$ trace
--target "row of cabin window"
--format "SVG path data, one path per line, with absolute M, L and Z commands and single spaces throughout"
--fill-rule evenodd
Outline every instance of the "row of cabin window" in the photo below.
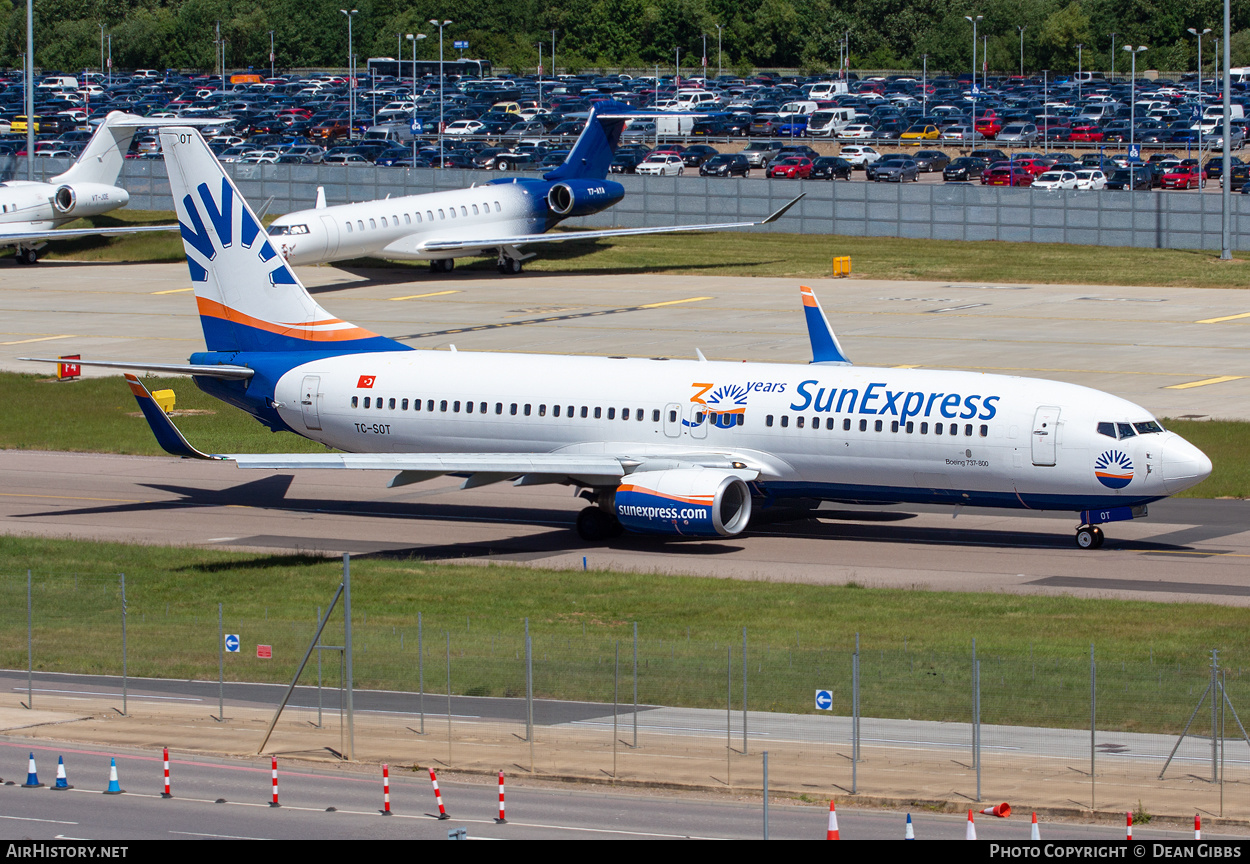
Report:
M 363 404 L 358 396 L 352 396 L 351 408 L 371 408 L 408 411 L 410 402 L 408 398 L 363 397 Z M 489 402 L 464 401 L 463 413 L 489 413 Z M 640 422 L 645 419 L 646 411 L 642 408 L 621 408 L 620 419 L 625 420 L 635 419 Z M 461 413 L 462 401 L 438 400 L 437 407 L 438 412 Z M 577 413 L 576 406 L 553 405 L 550 410 L 553 417 L 575 417 Z M 510 403 L 508 410 L 509 415 L 533 416 L 533 406 L 529 404 Z M 580 418 L 603 419 L 604 408 L 580 406 Z M 547 404 L 538 404 L 536 416 L 547 417 L 548 408 Z M 606 419 L 617 420 L 617 409 L 609 406 L 606 410 Z M 436 401 L 431 399 L 425 401 L 425 412 L 436 411 Z M 495 402 L 494 413 L 501 416 L 504 412 L 504 403 Z M 422 400 L 414 399 L 411 404 L 414 411 L 422 411 Z M 652 409 L 652 422 L 660 422 L 660 409 Z
M 901 425 L 899 421 L 891 421 L 890 432 L 899 432 L 900 428 L 908 434 L 914 433 L 917 424 L 913 421 L 907 421 Z M 943 435 L 947 424 L 934 422 L 932 431 L 933 435 Z M 930 433 L 930 422 L 919 422 L 919 434 L 926 435 Z M 950 423 L 947 435 L 958 436 L 960 431 L 958 423 Z M 825 429 L 832 430 L 836 427 L 836 418 L 828 416 L 825 420 Z M 974 424 L 964 424 L 963 435 L 971 438 L 974 434 Z M 780 427 L 787 428 L 790 424 L 790 415 L 780 415 Z M 852 430 L 852 420 L 845 417 L 842 421 L 842 431 Z M 821 417 L 813 417 L 811 421 L 811 429 L 821 429 Z M 860 418 L 858 426 L 860 432 L 868 431 L 868 420 Z M 806 418 L 798 415 L 795 419 L 796 428 L 804 428 Z M 988 437 L 989 425 L 981 424 L 979 430 L 980 437 Z M 884 420 L 875 420 L 874 431 L 879 432 L 884 431 Z M 771 428 L 774 424 L 774 415 L 766 415 L 765 425 Z
M 434 210 L 427 210 L 424 220 L 420 211 L 411 214 L 403 213 L 404 225 L 412 225 L 414 215 L 416 223 L 420 224 L 424 221 L 435 222 Z M 484 202 L 481 206 L 481 212 L 477 204 L 467 206 L 460 205 L 460 215 L 467 218 L 469 214 L 469 206 L 473 209 L 471 214 L 475 216 L 491 212 L 491 206 L 489 202 Z M 363 220 L 356 220 L 356 230 L 365 231 L 365 226 Z M 457 218 L 456 207 L 447 207 L 451 219 Z M 369 229 L 375 229 L 379 226 L 374 218 L 369 218 Z M 444 209 L 440 208 L 437 211 L 439 221 L 446 218 Z M 353 223 L 349 220 L 345 224 L 348 234 L 353 232 Z M 389 228 L 387 217 L 383 216 L 381 220 L 381 228 Z M 399 215 L 392 215 L 393 226 L 399 226 Z M 497 200 L 494 204 L 496 214 L 501 212 L 501 204 Z

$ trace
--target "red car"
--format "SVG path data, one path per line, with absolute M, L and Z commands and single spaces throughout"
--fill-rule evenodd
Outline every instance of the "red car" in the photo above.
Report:
M 977 133 L 988 139 L 993 139 L 1001 131 L 1002 127 L 1001 120 L 993 109 L 987 109 L 982 115 L 976 118 L 974 125 Z
M 1024 187 L 1031 186 L 1034 181 L 1034 174 L 1022 168 L 1018 163 L 1014 165 L 1008 162 L 1000 162 L 993 165 L 983 172 L 981 176 L 981 184 L 992 186 L 1013 186 Z
M 1092 123 L 1080 123 L 1072 126 L 1069 140 L 1073 142 L 1101 142 L 1104 138 L 1104 133 L 1101 127 Z
M 1034 177 L 1051 170 L 1051 163 L 1044 160 L 1033 158 L 1023 158 L 1021 159 L 1015 159 L 1013 164 L 1017 169 L 1021 169 L 1027 172 Z
M 806 179 L 810 177 L 813 165 L 812 160 L 806 157 L 793 156 L 780 159 L 769 166 L 766 176 L 772 178 L 777 178 L 781 177 Z
M 1195 165 L 1182 164 L 1170 169 L 1163 175 L 1161 183 L 1163 189 L 1177 189 L 1204 188 L 1207 174 Z

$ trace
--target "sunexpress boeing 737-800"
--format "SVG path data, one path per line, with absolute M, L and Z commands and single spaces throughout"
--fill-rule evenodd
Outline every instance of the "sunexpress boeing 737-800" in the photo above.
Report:
M 804 196 L 800 195 L 772 215 L 753 221 L 547 233 L 564 219 L 593 215 L 618 203 L 625 195 L 624 186 L 606 177 L 625 122 L 632 117 L 646 116 L 620 103 L 607 102 L 594 105 L 585 127 L 563 164 L 539 178 L 502 178 L 468 188 L 346 204 L 327 207 L 321 189 L 314 209 L 289 213 L 274 220 L 267 230 L 279 252 L 293 265 L 316 264 L 372 256 L 402 260 L 429 260 L 432 272 L 451 272 L 456 257 L 496 254 L 500 273 L 520 274 L 523 260 L 533 256 L 519 248 L 528 245 L 633 235 L 742 228 L 774 222 Z
M 1077 543 L 1084 548 L 1102 545 L 1101 524 L 1144 515 L 1147 504 L 1191 487 L 1211 473 L 1208 457 L 1131 402 L 1085 387 L 1046 380 L 956 371 L 852 367 L 809 288 L 801 292 L 814 357 L 811 365 L 612 358 L 416 350 L 332 316 L 308 294 L 200 137 L 188 127 L 160 131 L 207 349 L 183 365 L 102 362 L 97 365 L 190 374 L 201 389 L 248 412 L 269 428 L 294 432 L 342 453 L 206 455 L 188 444 L 134 374 L 126 377 L 162 447 L 176 455 L 235 462 L 240 468 L 370 470 L 388 472 L 393 487 L 442 475 L 463 476 L 465 489 L 495 483 L 571 485 L 590 502 L 576 520 L 581 537 L 594 541 L 625 531 L 688 537 L 738 536 L 771 508 L 808 508 L 821 501 L 942 504 L 1077 512 Z

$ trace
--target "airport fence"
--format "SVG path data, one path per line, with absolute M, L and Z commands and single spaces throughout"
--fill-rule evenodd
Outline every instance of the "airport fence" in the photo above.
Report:
M 807 194 L 781 221 L 749 230 L 785 233 L 973 241 L 982 240 L 1177 249 L 1221 249 L 1222 240 L 1222 196 L 1196 192 L 1159 192 L 1048 190 L 956 184 L 908 184 L 612 175 L 627 189 L 625 199 L 605 212 L 567 222 L 572 227 L 652 227 L 762 220 L 801 193 Z M 275 215 L 314 207 L 318 185 L 325 188 L 328 203 L 334 204 L 464 188 L 510 175 L 497 172 L 393 168 L 368 165 L 248 165 L 233 163 L 224 166 L 253 207 Z M 130 192 L 130 209 L 173 210 L 165 164 L 159 160 L 127 160 L 119 183 Z M 1238 251 L 1250 250 L 1250 196 L 1236 194 L 1231 201 L 1231 246 Z M 0 156 L 0 179 L 25 176 L 24 161 Z M 37 180 L 67 169 L 68 160 L 37 159 Z
M 1250 685 L 1241 653 L 1197 644 L 1184 656 L 1157 657 L 1147 644 L 1131 657 L 1051 651 L 1042 639 L 1022 648 L 969 641 L 966 652 L 934 651 L 908 644 L 874 644 L 833 623 L 822 642 L 760 643 L 747 628 L 727 626 L 720 639 L 655 638 L 644 622 L 587 620 L 575 610 L 540 622 L 420 612 L 415 620 L 356 606 L 352 626 L 355 751 L 347 750 L 345 631 L 341 605 L 330 617 L 269 748 L 308 750 L 308 742 L 362 759 L 486 772 L 505 770 L 610 782 L 760 789 L 763 751 L 769 752 L 770 789 L 798 796 L 846 795 L 971 806 L 971 802 L 1006 800 L 1053 807 L 1185 814 L 1197 808 L 1214 815 L 1250 817 L 1250 741 L 1242 725 L 1250 712 Z M 218 716 L 251 721 L 256 746 L 285 689 L 292 680 L 326 610 L 313 608 L 299 620 L 255 606 L 188 609 L 175 598 L 125 603 L 121 575 L 31 573 L 0 577 L 0 676 L 8 682 L 6 705 L 117 712 L 140 718 Z M 239 653 L 225 654 L 224 635 L 239 636 Z

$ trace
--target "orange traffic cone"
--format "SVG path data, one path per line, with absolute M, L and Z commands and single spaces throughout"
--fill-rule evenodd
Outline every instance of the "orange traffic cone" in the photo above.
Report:
M 1128 841 L 1132 841 L 1132 830 L 1133 824 L 1132 817 L 1132 813 L 1128 812 L 1126 815 L 1126 827 L 1127 833 L 1126 838 Z
M 967 823 L 965 840 L 976 840 L 977 838 L 973 816 L 973 811 L 969 808 Z
M 991 815 L 996 817 L 1005 818 L 1009 817 L 1012 811 L 1009 803 L 1004 802 L 991 808 L 986 808 L 980 811 L 982 815 Z
M 840 838 L 835 807 L 835 802 L 831 800 L 828 819 L 827 840 L 839 840 Z
M 1032 822 L 1030 839 L 1034 841 L 1041 840 L 1036 814 L 1034 811 L 1032 814 Z

